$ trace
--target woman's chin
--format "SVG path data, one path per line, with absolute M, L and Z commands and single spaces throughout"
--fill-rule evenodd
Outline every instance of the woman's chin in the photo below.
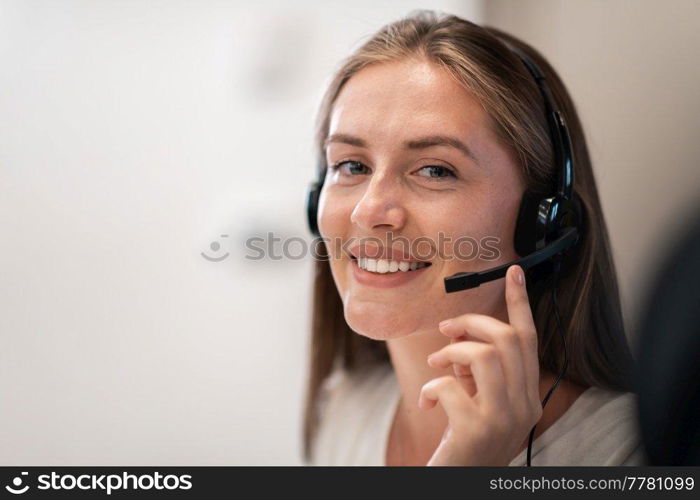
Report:
M 427 323 L 425 318 L 414 317 L 404 309 L 400 312 L 392 313 L 385 310 L 377 310 L 369 311 L 363 307 L 361 311 L 350 308 L 345 311 L 345 320 L 354 332 L 374 340 L 386 340 L 404 337 L 410 335 L 424 331 L 430 328 L 431 324 Z M 433 329 L 437 329 L 437 324 L 436 322 Z

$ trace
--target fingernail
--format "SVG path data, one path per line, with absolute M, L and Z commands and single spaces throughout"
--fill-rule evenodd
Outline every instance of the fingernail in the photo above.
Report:
M 518 267 L 515 272 L 514 277 L 516 281 L 517 284 L 522 285 L 524 284 L 524 273 L 522 269 L 523 268 Z
M 449 325 L 451 321 L 449 320 L 451 319 L 447 319 L 442 321 L 439 323 L 439 328 L 443 328 Z
M 432 362 L 435 358 L 435 356 L 436 355 L 432 354 L 428 356 L 427 359 L 428 364 L 432 366 Z

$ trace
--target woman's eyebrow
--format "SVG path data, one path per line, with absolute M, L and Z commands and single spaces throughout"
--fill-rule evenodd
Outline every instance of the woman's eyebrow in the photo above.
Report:
M 423 149 L 435 146 L 446 146 L 454 148 L 458 150 L 477 164 L 479 164 L 479 162 L 471 149 L 462 141 L 454 137 L 442 135 L 434 135 L 408 141 L 404 143 L 404 146 L 409 149 Z
M 367 143 L 362 139 L 348 134 L 336 133 L 328 136 L 324 141 L 324 149 L 332 142 L 342 143 L 359 147 L 367 148 Z
M 405 149 L 424 149 L 435 146 L 448 146 L 456 149 L 473 161 L 479 165 L 479 162 L 471 149 L 462 141 L 454 137 L 442 135 L 433 135 L 410 140 L 403 143 Z M 366 148 L 368 143 L 361 138 L 346 134 L 338 133 L 329 135 L 324 142 L 324 149 L 332 142 L 336 142 Z

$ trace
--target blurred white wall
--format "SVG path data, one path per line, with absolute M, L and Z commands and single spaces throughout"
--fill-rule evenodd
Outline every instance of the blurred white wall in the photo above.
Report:
M 307 235 L 303 207 L 305 188 L 313 173 L 313 121 L 324 83 L 339 60 L 374 30 L 416 8 L 436 8 L 481 23 L 479 1 L 237 1 L 58 1 L 4 0 L 0 2 L 0 440 L 0 465 L 255 465 L 300 463 L 302 399 L 306 374 L 311 261 L 251 262 L 243 259 L 245 238 L 271 231 L 280 236 Z M 199 253 L 222 258 L 228 250 L 229 257 L 218 263 L 206 261 Z
M 632 338 L 640 313 L 639 309 L 660 257 L 676 239 L 690 211 L 700 209 L 700 142 L 697 137 L 700 127 L 700 3 L 696 0 L 675 0 L 668 2 L 653 0 L 489 0 L 484 3 L 484 23 L 498 27 L 527 41 L 547 57 L 567 85 L 580 113 L 591 154 L 620 280 L 623 304 Z
M 416 8 L 437 8 L 514 32 L 543 52 L 558 69 L 578 105 L 588 137 L 622 282 L 626 309 L 633 312 L 638 291 L 676 218 L 698 193 L 700 183 L 697 99 L 700 3 L 692 1 L 433 1 L 159 1 L 0 1 L 0 465 L 251 465 L 300 463 L 302 399 L 306 374 L 311 260 L 247 262 L 242 241 L 252 235 L 306 236 L 303 194 L 313 172 L 313 121 L 324 84 L 337 63 L 374 30 Z M 200 252 L 229 257 L 218 263 L 206 261 Z

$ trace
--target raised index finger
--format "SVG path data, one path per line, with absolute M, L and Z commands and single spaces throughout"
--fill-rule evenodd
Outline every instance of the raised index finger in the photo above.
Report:
M 531 398 L 539 400 L 539 375 L 538 342 L 537 333 L 528 297 L 523 270 L 520 266 L 514 265 L 509 268 L 506 277 L 506 300 L 510 325 L 514 328 L 521 340 L 528 390 Z
M 506 291 L 506 298 L 509 321 L 510 325 L 519 331 L 529 331 L 534 333 L 536 330 L 527 292 L 523 270 L 520 266 L 514 265 L 507 270 Z

